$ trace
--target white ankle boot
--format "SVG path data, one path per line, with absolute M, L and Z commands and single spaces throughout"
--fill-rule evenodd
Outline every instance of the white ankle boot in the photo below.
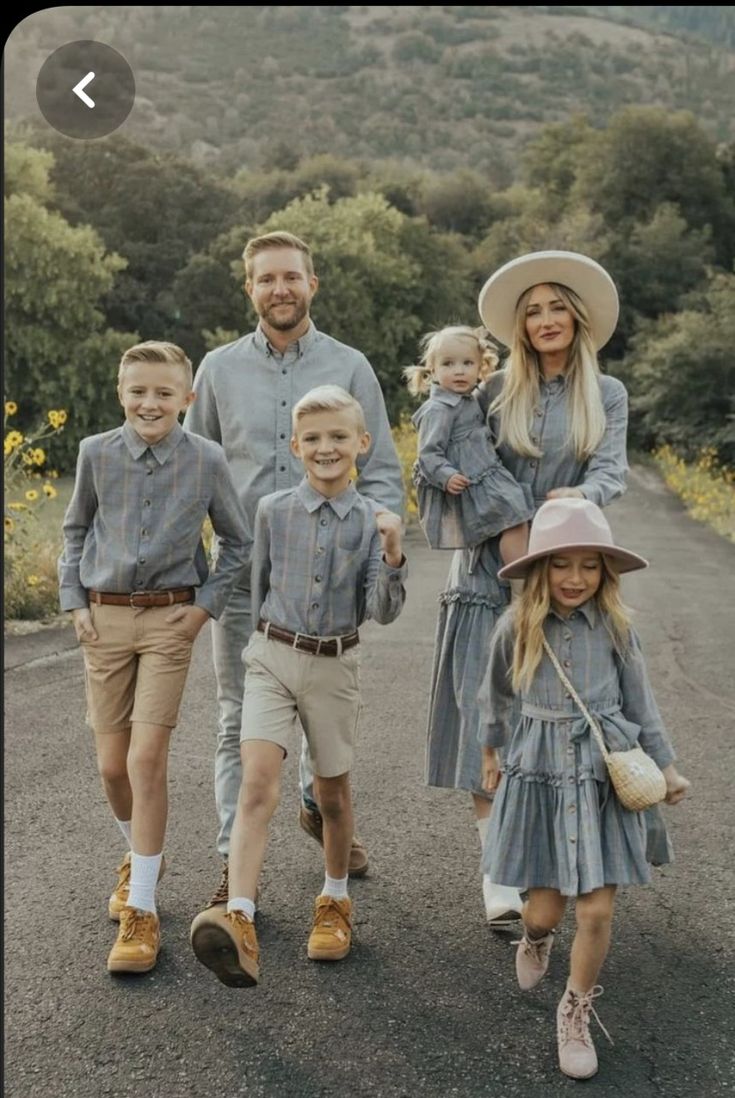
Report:
M 485 873 L 482 880 L 482 886 L 487 922 L 494 927 L 501 927 L 513 925 L 521 918 L 523 903 L 519 891 L 514 888 L 493 883 Z
M 487 874 L 482 875 L 482 887 L 486 918 L 489 924 L 494 927 L 502 927 L 515 924 L 520 918 L 523 906 L 523 902 L 517 889 L 493 883 Z M 491 817 L 477 820 L 476 824 L 483 849 Z

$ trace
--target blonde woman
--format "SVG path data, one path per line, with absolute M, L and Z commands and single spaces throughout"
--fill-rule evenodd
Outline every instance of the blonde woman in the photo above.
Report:
M 603 507 L 625 491 L 626 461 L 627 393 L 621 382 L 600 372 L 596 353 L 612 337 L 618 318 L 618 296 L 612 279 L 596 261 L 576 253 L 551 251 L 527 254 L 501 267 L 485 284 L 479 298 L 480 317 L 492 337 L 511 348 L 507 365 L 490 377 L 484 394 L 489 406 L 488 422 L 501 462 L 539 507 L 548 498 L 583 497 Z M 427 781 L 430 786 L 463 789 L 471 793 L 481 842 L 486 834 L 493 799 L 481 783 L 480 720 L 477 695 L 485 672 L 493 627 L 509 601 L 509 587 L 497 579 L 502 562 L 496 537 L 477 546 L 455 552 L 440 603 L 432 676 L 427 747 Z M 516 889 L 494 884 L 486 873 L 482 882 L 486 916 L 491 926 L 505 926 L 521 917 L 522 900 Z
M 577 928 L 571 952 L 569 980 L 556 1012 L 560 1070 L 572 1078 L 587 1078 L 597 1072 L 597 1057 L 588 1029 L 594 1001 L 603 991 L 596 983 L 609 947 L 616 890 L 620 886 L 648 884 L 646 817 L 621 805 L 608 778 L 604 757 L 575 701 L 575 692 L 595 716 L 608 749 L 623 752 L 638 746 L 664 771 L 667 803 L 674 804 L 683 798 L 690 784 L 674 767 L 674 752 L 653 696 L 638 638 L 620 596 L 619 574 L 647 567 L 645 559 L 614 544 L 610 529 L 599 507 L 583 498 L 546 501 L 533 520 L 528 555 L 502 569 L 500 577 L 527 578 L 523 593 L 495 630 L 481 698 L 485 720 L 483 731 L 483 780 L 488 791 L 498 790 L 483 861 L 493 880 L 529 891 L 523 914 L 524 931 L 515 959 L 520 989 L 530 991 L 546 974 L 555 931 L 570 897 L 574 897 Z M 501 772 L 497 748 L 507 744 Z M 564 682 L 551 657 L 566 669 Z

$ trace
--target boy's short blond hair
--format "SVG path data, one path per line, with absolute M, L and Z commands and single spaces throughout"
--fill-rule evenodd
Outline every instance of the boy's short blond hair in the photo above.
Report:
M 285 231 L 273 232 L 252 238 L 246 244 L 242 257 L 244 264 L 246 277 L 249 281 L 252 277 L 254 259 L 257 254 L 269 250 L 283 248 L 293 248 L 303 253 L 306 272 L 309 277 L 314 276 L 314 268 L 310 248 L 305 242 L 293 234 Z
M 304 416 L 315 413 L 327 411 L 343 411 L 348 410 L 353 413 L 358 431 L 362 434 L 366 432 L 366 427 L 364 411 L 361 405 L 349 392 L 337 385 L 330 384 L 316 387 L 305 394 L 295 405 L 292 412 L 292 429 L 295 434 L 299 422 Z
M 120 362 L 118 374 L 118 382 L 122 381 L 124 373 L 126 367 L 135 363 L 166 364 L 177 366 L 182 370 L 188 389 L 191 390 L 193 383 L 193 369 L 191 361 L 185 353 L 178 345 L 164 341 L 148 340 L 135 345 L 124 352 Z

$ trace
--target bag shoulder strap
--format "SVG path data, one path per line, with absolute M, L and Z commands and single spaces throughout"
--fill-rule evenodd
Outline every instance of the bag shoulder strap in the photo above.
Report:
M 561 666 L 555 653 L 544 635 L 543 642 L 544 649 L 562 682 L 566 687 L 588 723 L 606 761 L 609 753 L 597 722 L 579 696 L 575 688 Z

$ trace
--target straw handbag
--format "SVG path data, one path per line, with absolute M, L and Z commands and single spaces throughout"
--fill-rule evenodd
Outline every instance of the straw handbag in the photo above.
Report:
M 623 807 L 632 811 L 642 811 L 662 801 L 666 795 L 666 779 L 655 762 L 639 745 L 626 751 L 608 751 L 599 726 L 580 698 L 546 639 L 543 639 L 544 648 L 559 676 L 587 721 L 602 753 L 613 788 Z

